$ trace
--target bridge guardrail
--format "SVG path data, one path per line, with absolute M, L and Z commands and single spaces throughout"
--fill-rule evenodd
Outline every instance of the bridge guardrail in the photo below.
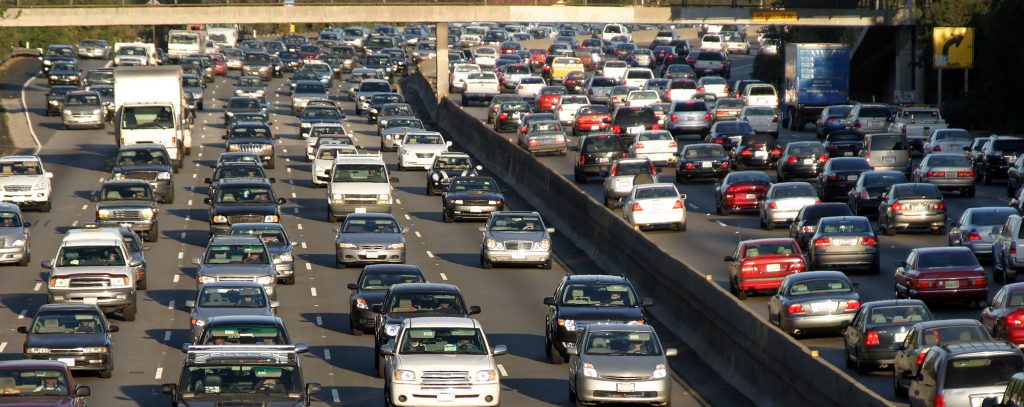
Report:
M 904 7 L 906 0 L 425 0 L 421 1 L 409 0 L 294 0 L 294 5 L 400 5 L 419 6 L 431 4 L 469 5 L 571 6 L 593 6 L 650 7 L 713 7 L 763 9 L 796 9 L 803 8 L 826 9 L 860 9 L 891 10 Z M 220 6 L 226 5 L 239 6 L 284 6 L 284 0 L 3 0 L 8 7 L 24 8 L 45 7 L 63 7 L 120 6 L 130 7 L 145 6 Z

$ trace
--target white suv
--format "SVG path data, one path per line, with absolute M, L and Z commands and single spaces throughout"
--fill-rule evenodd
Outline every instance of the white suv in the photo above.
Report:
M 352 213 L 391 213 L 393 201 L 393 190 L 391 182 L 398 182 L 397 178 L 388 176 L 387 167 L 381 155 L 339 155 L 335 159 L 331 170 L 327 193 L 328 207 L 327 220 L 333 222 Z
M 0 202 L 12 203 L 21 206 L 37 205 L 42 212 L 49 212 L 51 208 L 51 196 L 52 188 L 50 179 L 54 177 L 52 173 L 45 171 L 42 161 L 38 156 L 16 156 L 0 157 Z
M 424 406 L 449 405 L 458 401 L 459 406 L 495 406 L 500 404 L 500 377 L 494 357 L 506 354 L 508 349 L 503 345 L 490 346 L 480 323 L 476 319 L 460 317 L 420 317 L 403 320 L 401 329 L 395 339 L 382 346 L 381 351 L 385 356 L 386 404 L 395 406 L 416 405 Z
M 48 303 L 75 303 L 95 304 L 106 312 L 121 311 L 123 321 L 134 321 L 137 313 L 136 276 L 133 269 L 142 265 L 141 261 L 134 259 L 125 244 L 120 230 L 116 228 L 89 227 L 70 230 L 64 238 L 53 259 L 44 260 L 41 265 L 45 269 L 49 269 Z

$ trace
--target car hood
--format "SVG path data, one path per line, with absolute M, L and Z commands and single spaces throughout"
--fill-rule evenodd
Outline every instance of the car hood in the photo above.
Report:
M 0 227 L 0 239 L 5 239 L 10 242 L 18 239 L 22 239 L 25 237 L 25 233 L 24 228 L 20 227 Z
M 288 253 L 292 251 L 290 246 L 284 245 L 267 245 L 267 248 L 270 253 L 275 256 L 279 256 L 285 253 Z
M 242 394 L 220 395 L 216 400 L 192 399 L 187 399 L 188 403 L 178 403 L 177 406 L 184 407 L 296 407 L 304 405 L 300 396 L 290 399 L 286 399 L 282 396 L 276 397 L 272 397 L 277 401 L 262 401 L 272 396 L 252 394 L 253 395 Z
M 97 209 L 124 208 L 140 209 L 153 208 L 156 206 L 156 203 L 151 201 L 106 201 L 97 203 Z
M 292 97 L 293 99 L 297 98 L 310 99 L 320 99 L 329 100 L 328 95 L 323 93 L 301 93 L 293 92 Z
M 389 243 L 397 243 L 404 242 L 404 238 L 401 234 L 385 233 L 345 233 L 340 236 L 339 242 L 356 243 L 380 243 L 384 244 Z
M 441 152 L 447 150 L 447 146 L 443 144 L 419 144 L 411 145 L 403 143 L 401 149 L 404 151 L 408 151 L 416 153 L 435 152 Z
M 261 90 L 265 90 L 265 87 L 261 86 L 255 85 L 250 86 L 236 85 L 234 90 L 241 90 L 247 92 L 257 91 Z
M 492 355 L 446 354 L 400 354 L 395 359 L 395 369 L 412 370 L 418 372 L 426 370 L 437 370 L 437 368 L 443 366 L 444 370 L 461 371 L 467 371 L 474 372 L 479 370 L 494 369 L 494 361 Z
M 602 376 L 633 377 L 638 377 L 647 378 L 653 375 L 655 368 L 658 364 L 666 364 L 666 358 L 663 356 L 648 356 L 626 355 L 620 356 L 584 354 L 580 356 L 583 362 L 593 364 L 594 369 Z
M 351 194 L 390 194 L 391 192 L 390 184 L 382 182 L 332 182 L 330 189 L 332 193 Z
M 93 334 L 28 334 L 25 342 L 27 347 L 64 348 L 93 347 L 98 346 L 106 346 L 108 343 L 105 333 L 97 333 Z
M 91 112 L 95 110 L 102 110 L 104 106 L 100 105 L 69 105 L 65 104 L 63 109 L 73 112 Z
M 71 407 L 75 405 L 75 397 L 71 396 L 42 396 L 6 397 L 0 396 L 0 402 L 3 406 L 18 407 Z
M 216 215 L 222 215 L 253 214 L 277 214 L 278 212 L 276 205 L 268 204 L 233 204 L 217 203 L 212 209 L 212 213 Z
M 127 265 L 123 266 L 88 266 L 66 267 L 54 266 L 51 275 L 66 275 L 82 276 L 91 275 L 110 275 L 129 274 L 129 269 Z
M 212 317 L 219 316 L 237 315 L 242 316 L 274 316 L 273 312 L 268 308 L 229 307 L 213 307 L 209 308 L 197 308 L 193 314 L 193 318 L 197 319 L 206 320 Z
M 382 304 L 385 297 L 387 293 L 387 290 L 367 290 L 369 291 L 364 291 L 356 296 L 358 298 L 363 298 L 372 308 L 372 305 Z
M 604 307 L 582 306 L 571 306 L 561 305 L 558 310 L 559 319 L 571 319 L 579 321 L 596 321 L 625 322 L 630 321 L 645 320 L 641 307 L 630 307 L 618 306 Z
M 415 127 L 394 127 L 382 130 L 382 134 L 404 134 L 416 130 L 423 130 Z
M 546 238 L 546 234 L 544 231 L 524 232 L 499 232 L 491 231 L 488 233 L 489 237 L 500 241 L 517 240 L 531 241 L 536 242 Z
M 39 183 L 46 178 L 42 175 L 10 175 L 6 176 L 0 176 L 0 186 L 15 185 L 34 184 Z
M 200 266 L 200 274 L 207 275 L 244 275 L 261 276 L 271 274 L 276 274 L 272 264 L 204 264 Z
M 129 165 L 125 166 L 116 166 L 112 168 L 112 173 L 135 172 L 171 172 L 171 169 L 169 165 Z

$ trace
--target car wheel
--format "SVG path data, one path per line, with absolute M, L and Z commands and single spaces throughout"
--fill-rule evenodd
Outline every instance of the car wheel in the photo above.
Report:
M 858 355 L 857 359 L 855 363 L 855 369 L 858 375 L 865 375 L 874 370 L 865 363 L 862 362 L 862 358 Z
M 982 181 L 984 185 L 991 185 L 992 183 L 992 178 L 990 174 L 989 175 L 987 171 L 982 175 Z
M 678 224 L 677 227 L 678 230 L 684 232 L 687 230 L 687 225 L 685 221 Z
M 546 270 L 550 270 L 552 267 L 552 261 L 553 260 L 549 259 L 540 265 L 541 268 Z
M 571 403 L 575 403 L 577 399 L 576 395 L 572 388 L 570 386 L 569 391 L 568 398 Z
M 133 301 L 122 310 L 122 317 L 124 321 L 135 321 L 137 312 L 137 302 L 133 298 Z
M 894 227 L 887 222 L 885 225 L 885 232 L 886 236 L 894 236 L 896 235 L 896 231 Z
M 765 220 L 764 222 L 765 226 L 765 229 L 769 231 L 773 231 L 775 228 L 775 226 L 774 221 L 770 220 Z
M 386 366 L 381 356 L 377 355 L 375 359 L 378 359 L 377 363 L 377 377 L 380 378 L 385 378 L 386 370 Z
M 337 220 L 333 214 L 331 213 L 330 209 L 328 209 L 326 218 L 328 223 L 335 223 Z
M 25 255 L 18 261 L 17 265 L 20 266 L 27 266 L 31 261 L 31 252 L 27 251 Z
M 899 384 L 898 376 L 894 368 L 893 377 L 893 390 L 894 394 L 898 397 L 906 397 L 908 394 L 908 389 Z
M 613 200 L 608 197 L 605 197 L 604 200 L 604 204 L 607 208 L 612 209 L 614 209 Z
M 993 278 L 997 283 L 1005 284 L 1005 267 L 1003 262 L 999 259 L 994 258 L 993 261 L 993 271 L 992 269 Z
M 906 298 L 906 297 L 900 290 L 899 286 L 894 284 L 894 295 L 896 299 L 901 299 Z
M 52 200 L 47 200 L 45 203 L 40 206 L 40 211 L 43 212 L 50 212 L 50 211 L 52 207 Z
M 584 173 L 580 172 L 576 172 L 574 178 L 575 182 L 581 184 L 586 184 L 587 182 L 587 175 Z
M 442 209 L 442 220 L 446 223 L 451 223 L 454 221 L 453 217 L 449 215 L 446 209 Z
M 109 364 L 106 369 L 103 370 L 98 373 L 99 378 L 110 378 L 112 377 L 112 373 L 114 369 L 114 363 L 112 357 L 109 360 Z
M 158 224 L 154 224 L 150 230 L 146 232 L 144 241 L 148 242 L 157 242 L 159 239 L 159 228 Z
M 351 334 L 354 336 L 363 336 L 365 333 L 361 328 L 357 327 L 352 319 L 350 317 L 350 322 L 349 326 Z
M 487 259 L 483 253 L 481 253 L 480 258 L 480 260 L 482 268 L 487 269 L 492 269 L 493 267 L 493 263 Z
M 549 347 L 550 357 L 550 362 L 557 365 L 566 363 L 566 361 L 562 354 L 555 348 L 553 343 L 550 343 Z

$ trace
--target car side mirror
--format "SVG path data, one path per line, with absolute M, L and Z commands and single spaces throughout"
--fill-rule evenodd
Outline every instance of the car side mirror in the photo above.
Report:
M 91 395 L 91 390 L 89 386 L 81 385 L 77 385 L 75 388 L 75 396 L 78 397 L 87 397 Z
M 171 395 L 172 397 L 176 396 L 177 391 L 177 387 L 176 384 L 172 383 L 167 383 L 169 384 L 163 384 L 161 387 L 161 392 L 165 394 Z M 76 390 L 76 395 L 78 392 L 76 388 Z
M 963 147 L 964 152 L 965 151 L 969 151 L 967 152 L 971 151 L 971 147 L 970 146 L 967 146 Z
M 394 354 L 394 348 L 393 341 L 389 341 L 389 342 L 381 346 L 380 350 L 381 354 L 388 356 L 393 356 Z
M 317 383 L 307 383 L 306 385 L 305 392 L 307 396 L 311 396 L 316 395 L 322 392 L 322 387 L 320 383 Z
M 397 177 L 390 177 L 389 180 L 391 182 L 395 182 L 395 183 L 399 182 L 399 178 Z
M 228 135 L 222 135 L 221 137 L 223 140 L 227 140 L 228 139 Z
M 570 356 L 578 356 L 579 354 L 578 348 L 574 345 L 570 344 L 570 345 L 566 347 L 566 353 Z
M 301 354 L 308 353 L 309 348 L 308 344 L 304 343 L 296 343 L 294 346 L 296 355 L 297 354 Z
M 112 325 L 108 327 L 108 332 L 112 332 L 111 333 L 115 332 L 119 332 L 119 326 L 115 325 Z
M 678 350 L 675 348 L 666 348 L 663 354 L 667 357 L 674 357 L 678 355 Z
M 270 308 L 275 309 L 280 307 L 280 302 L 278 301 L 270 301 Z
M 185 342 L 187 343 L 182 343 L 181 348 L 182 353 L 187 353 L 192 345 L 193 344 Z
M 201 265 L 202 262 L 200 257 L 193 257 L 192 260 L 192 264 L 195 265 Z
M 999 401 L 999 397 L 992 396 L 994 397 L 986 397 L 982 402 L 981 407 L 999 407 L 1000 405 Z
M 358 290 L 358 284 L 354 283 L 348 283 L 346 287 L 350 290 Z
M 448 147 L 450 147 L 454 144 L 450 141 L 446 141 L 445 144 Z
M 507 346 L 502 344 L 501 344 L 494 346 L 492 353 L 493 356 L 501 356 L 507 354 L 508 350 L 507 351 Z
M 287 200 L 284 198 L 278 198 L 276 201 L 276 202 L 278 205 L 282 205 L 286 204 Z
M 272 177 L 271 177 L 269 179 L 268 177 L 268 182 L 271 183 L 276 183 L 276 178 Z
M 204 183 L 209 184 L 211 184 L 212 183 L 212 179 L 210 178 L 204 178 Z
M 138 267 L 142 265 L 142 261 L 138 260 L 134 260 L 128 263 L 129 267 Z
M 653 306 L 655 302 L 654 298 L 647 297 L 649 298 L 643 298 L 641 304 L 646 307 L 647 306 Z
M 208 205 L 211 205 L 212 203 L 212 199 L 208 197 L 206 198 L 204 198 L 203 202 Z
M 196 302 L 195 304 L 195 300 L 186 300 L 185 305 L 185 307 L 191 309 L 191 308 L 195 308 Z
M 52 269 L 52 260 L 48 259 L 47 260 L 43 260 L 40 264 L 42 268 L 47 269 Z
M 379 314 L 383 313 L 383 305 L 381 304 L 375 304 L 371 306 L 371 311 L 377 314 Z
M 723 260 L 723 261 L 728 262 L 732 262 L 737 260 L 732 256 L 725 256 Z
M 28 327 L 24 326 L 21 326 L 17 327 L 17 332 L 20 333 L 24 334 L 28 334 Z
M 26 221 L 22 223 L 25 228 L 30 228 L 32 225 L 32 223 L 27 221 Z
M 556 229 L 554 228 L 547 228 L 546 231 L 549 234 L 554 234 L 556 231 Z
M 479 314 L 482 312 L 481 307 L 477 305 L 474 305 L 470 307 L 469 311 L 469 315 L 474 315 Z
M 554 297 L 544 297 L 543 302 L 544 305 L 553 306 L 555 305 L 555 302 Z

